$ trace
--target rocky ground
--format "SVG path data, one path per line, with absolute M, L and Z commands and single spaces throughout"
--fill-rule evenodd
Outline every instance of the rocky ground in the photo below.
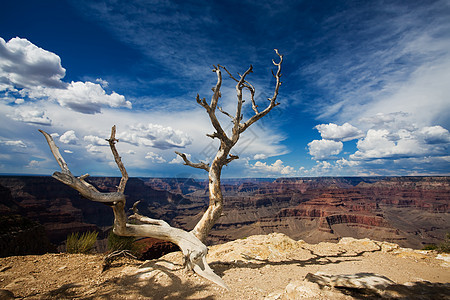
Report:
M 159 259 L 143 262 L 123 258 L 113 263 L 110 269 L 102 272 L 103 255 L 48 254 L 35 256 L 19 256 L 0 258 L 0 299 L 18 298 L 23 299 L 243 299 L 369 299 L 389 298 L 410 299 L 450 299 L 450 255 L 401 248 L 395 244 L 364 239 L 342 238 L 339 243 L 329 243 L 309 244 L 302 241 L 295 241 L 284 235 L 276 234 L 254 236 L 211 247 L 207 258 L 210 265 L 225 281 L 230 290 L 224 289 L 182 269 L 182 258 L 180 252 L 171 253 Z

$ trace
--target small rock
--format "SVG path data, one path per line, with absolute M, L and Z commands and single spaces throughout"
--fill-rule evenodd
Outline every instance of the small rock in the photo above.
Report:
M 265 300 L 277 300 L 281 299 L 281 298 L 283 294 L 282 292 L 276 292 L 272 293 L 268 295 L 263 299 Z
M 381 248 L 381 251 L 386 253 L 391 252 L 400 248 L 400 246 L 396 244 L 387 242 L 383 242 L 379 243 L 379 244 Z
M 446 253 L 441 253 L 443 254 L 439 254 L 436 256 L 436 260 L 437 259 L 445 261 L 441 264 L 441 266 L 446 267 L 450 267 L 450 254 Z

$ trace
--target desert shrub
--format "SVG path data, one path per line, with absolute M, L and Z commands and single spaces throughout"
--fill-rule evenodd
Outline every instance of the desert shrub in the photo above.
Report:
M 450 233 L 447 233 L 445 238 L 443 242 L 437 245 L 435 244 L 429 244 L 424 246 L 423 249 L 424 250 L 434 250 L 439 252 L 450 253 Z
M 69 253 L 90 253 L 94 247 L 96 240 L 97 240 L 98 232 L 86 232 L 81 234 L 78 232 L 76 233 L 71 233 L 68 237 L 66 243 L 66 252 Z
M 437 250 L 437 247 L 439 247 L 435 244 L 427 244 L 421 249 L 424 250 Z
M 111 251 L 115 251 L 128 250 L 132 252 L 136 252 L 136 248 L 134 244 L 133 244 L 135 240 L 135 237 L 122 236 L 115 235 L 112 230 L 111 230 L 108 235 L 107 246 L 108 244 L 108 249 Z
M 437 247 L 437 251 L 441 252 L 450 253 L 450 233 L 447 233 L 444 242 L 440 243 Z

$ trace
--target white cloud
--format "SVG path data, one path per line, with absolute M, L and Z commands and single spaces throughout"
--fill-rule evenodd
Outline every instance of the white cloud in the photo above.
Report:
M 68 150 L 64 150 L 64 153 L 72 154 L 73 152 L 74 151 Z
M 440 156 L 448 154 L 448 143 L 450 140 L 450 135 L 447 130 L 440 126 L 434 126 L 430 127 L 425 127 L 421 129 L 415 129 L 411 130 L 403 129 L 393 132 L 383 129 L 378 130 L 370 129 L 365 138 L 358 141 L 357 146 L 358 150 L 354 154 L 350 155 L 350 159 L 357 160 L 364 160 L 406 158 L 434 156 Z
M 107 146 L 109 145 L 108 141 L 104 138 L 101 138 L 97 136 L 91 135 L 86 135 L 88 136 L 84 136 L 83 140 L 87 142 L 96 146 Z
M 72 144 L 72 145 L 77 143 L 78 139 L 76 135 L 74 130 L 70 130 L 68 131 L 67 131 L 59 138 L 60 142 L 67 144 Z
M 346 158 L 342 158 L 336 161 L 336 165 L 340 167 L 340 168 L 347 167 L 354 167 L 359 165 L 361 163 L 358 161 L 350 160 L 344 159 Z
M 50 99 L 55 99 L 62 107 L 67 107 L 75 111 L 87 114 L 91 114 L 100 113 L 103 106 L 116 108 L 121 107 L 131 108 L 131 102 L 125 100 L 125 97 L 114 92 L 108 95 L 100 84 L 96 84 L 91 82 L 71 82 L 66 89 L 45 89 L 44 92 Z
M 157 124 L 150 124 L 152 123 L 144 124 L 140 123 L 129 127 L 129 130 L 118 133 L 117 135 L 120 140 L 137 146 L 154 147 L 159 149 L 182 148 L 192 143 L 192 139 L 186 134 L 180 130 L 177 130 Z
M 101 79 L 102 78 L 97 78 L 95 81 L 98 83 L 104 88 L 108 87 L 109 85 L 108 81 Z
M 312 142 L 308 143 L 309 150 L 309 154 L 316 160 L 321 160 L 332 159 L 334 155 L 337 155 L 342 151 L 343 147 L 343 143 L 339 141 L 340 142 L 338 142 L 331 140 L 326 140 L 322 139 L 324 140 L 313 140 Z
M 165 163 L 166 161 L 165 159 L 156 153 L 152 152 L 148 152 L 145 157 L 147 159 L 151 160 L 152 162 L 159 163 Z
M 288 175 L 292 175 L 295 173 L 295 169 L 293 167 L 289 166 L 284 166 L 283 162 L 279 159 L 274 162 L 274 163 L 270 165 L 265 162 L 257 161 L 254 165 L 250 165 L 251 168 L 269 176 L 273 175 L 277 176 L 281 174 L 286 176 Z
M 449 131 L 441 126 L 428 126 L 426 127 L 425 127 L 420 130 L 420 134 L 422 134 L 424 139 L 426 143 L 433 144 L 441 144 L 450 143 L 450 135 Z
M 100 84 L 89 82 L 72 82 L 69 84 L 61 80 L 65 75 L 65 70 L 61 65 L 61 61 L 58 55 L 50 52 L 38 47 L 25 39 L 18 38 L 14 38 L 7 42 L 0 38 L 0 87 L 0 91 L 7 91 L 9 90 L 19 92 L 21 96 L 34 100 L 49 99 L 58 102 L 61 106 L 66 107 L 78 112 L 88 114 L 100 113 L 102 107 L 111 107 L 115 108 L 122 107 L 131 108 L 131 102 L 126 100 L 125 97 L 114 92 L 107 94 L 103 88 L 108 85 L 107 81 L 100 79 L 96 79 Z
M 265 154 L 255 154 L 253 157 L 254 160 L 259 160 L 266 159 L 267 157 L 267 155 Z
M 2 144 L 8 146 L 14 147 L 25 148 L 27 147 L 25 143 L 21 140 L 0 140 L 0 144 Z
M 26 168 L 32 168 L 32 169 L 36 168 L 40 166 L 40 162 L 36 160 L 31 160 L 28 164 L 27 166 L 26 164 Z
M 32 88 L 36 86 L 41 86 L 55 88 L 63 88 L 67 85 L 60 80 L 65 76 L 65 70 L 61 65 L 60 57 L 55 54 L 38 47 L 27 40 L 17 37 L 5 42 L 5 39 L 0 38 L 0 69 L 0 82 L 12 88 L 15 86 L 22 88 Z
M 14 114 L 15 115 L 11 116 L 14 120 L 38 125 L 51 125 L 52 121 L 46 116 L 44 111 L 33 107 L 23 106 L 22 107 L 15 109 Z
M 101 153 L 103 153 L 101 149 L 100 148 L 100 147 L 90 144 L 89 144 L 85 147 L 88 152 L 96 154 Z
M 359 138 L 363 136 L 362 131 L 348 123 L 344 123 L 342 126 L 332 123 L 327 124 L 321 124 L 314 127 L 319 131 L 323 139 L 329 140 L 340 141 L 347 141 Z

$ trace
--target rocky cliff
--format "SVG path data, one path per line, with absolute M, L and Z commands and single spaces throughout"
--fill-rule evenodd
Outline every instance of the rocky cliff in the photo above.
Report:
M 393 242 L 405 247 L 422 248 L 424 244 L 439 243 L 450 230 L 450 177 L 336 177 L 328 178 L 235 179 L 223 181 L 223 191 L 225 198 L 224 214 L 210 234 L 209 244 L 220 243 L 257 234 L 267 234 L 273 232 L 281 232 L 293 238 L 315 243 L 322 241 L 337 241 L 343 237 L 368 238 Z M 16 212 L 44 226 L 51 241 L 59 244 L 71 231 L 106 230 L 112 225 L 113 216 L 110 207 L 81 198 L 78 193 L 50 177 L 12 177 L 2 176 L 0 180 L 0 210 Z M 189 230 L 193 228 L 208 205 L 208 191 L 207 182 L 186 178 L 130 178 L 126 190 L 128 208 L 140 199 L 139 209 L 142 214 L 167 221 L 172 225 Z M 88 180 L 103 191 L 112 191 L 119 182 L 119 178 L 94 177 Z
M 342 237 L 349 236 L 360 238 L 366 237 L 394 242 L 406 247 L 421 248 L 426 244 L 439 243 L 450 230 L 450 177 L 344 177 L 342 178 L 289 178 L 270 181 L 256 180 L 224 181 L 223 188 L 225 200 L 224 214 L 212 231 L 210 239 L 211 243 L 223 242 L 255 234 L 265 234 L 273 232 L 282 232 L 294 238 L 303 239 L 309 242 L 336 241 Z M 206 182 L 194 186 L 189 182 L 177 181 L 170 186 L 172 190 L 190 190 L 184 196 L 192 201 L 188 207 L 180 203 L 174 223 L 188 229 L 192 229 L 208 202 Z
M 40 225 L 39 230 L 53 243 L 57 245 L 62 243 L 70 233 L 75 232 L 97 231 L 101 233 L 99 238 L 105 238 L 106 234 L 113 222 L 113 214 L 111 208 L 100 203 L 96 203 L 83 198 L 75 191 L 51 177 L 43 176 L 0 176 L 0 213 L 7 215 L 19 215 L 34 224 Z M 139 207 L 141 212 L 151 217 L 169 220 L 174 216 L 172 204 L 183 200 L 183 196 L 173 194 L 169 192 L 156 190 L 145 184 L 142 180 L 135 178 L 130 178 L 125 192 L 127 196 L 127 203 L 129 207 L 136 201 L 141 200 Z M 88 180 L 102 191 L 113 191 L 118 184 L 121 178 L 96 177 Z M 28 253 L 40 253 L 46 249 L 36 250 Z

